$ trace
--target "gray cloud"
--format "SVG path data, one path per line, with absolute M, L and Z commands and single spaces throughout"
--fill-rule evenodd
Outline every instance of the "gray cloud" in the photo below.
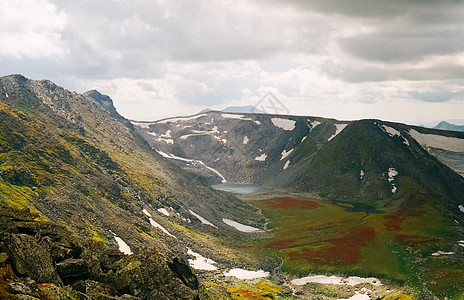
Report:
M 18 55 L 4 47 L 0 55 L 3 74 L 20 73 L 33 78 L 47 78 L 76 91 L 94 88 L 96 84 L 114 94 L 115 103 L 129 103 L 136 98 L 141 108 L 151 104 L 158 108 L 163 101 L 173 103 L 185 110 L 198 106 L 211 106 L 242 100 L 246 97 L 257 97 L 261 91 L 269 88 L 293 99 L 314 99 L 322 97 L 331 101 L 353 101 L 369 104 L 379 103 L 400 94 L 427 103 L 431 98 L 441 102 L 460 101 L 464 75 L 464 1 L 400 0 L 373 1 L 369 0 L 303 0 L 285 1 L 281 0 L 229 1 L 202 0 L 156 1 L 134 0 L 40 0 L 47 16 L 34 20 L 35 12 L 31 10 L 8 15 L 7 23 L 23 25 L 15 32 L 11 26 L 0 26 L 0 37 L 16 40 L 12 45 L 26 49 Z M 49 43 L 37 48 L 37 44 L 26 37 L 35 36 L 33 24 L 39 24 L 49 36 L 38 36 Z M 166 105 L 164 115 L 177 114 L 168 110 L 176 105 Z M 0 4 L 0 13 L 5 1 L 11 7 L 16 1 L 6 0 Z M 382 91 L 375 91 L 375 84 L 384 87 Z M 28 50 L 44 48 L 40 52 Z M 430 89 L 438 85 L 441 89 Z

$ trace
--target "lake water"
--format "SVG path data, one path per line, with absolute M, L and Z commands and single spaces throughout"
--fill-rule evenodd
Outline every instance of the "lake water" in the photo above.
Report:
M 224 183 L 213 185 L 211 187 L 217 190 L 218 190 L 235 193 L 240 194 L 246 194 L 254 192 L 262 188 L 262 186 L 257 184 L 238 183 L 232 182 L 226 182 L 228 183 Z

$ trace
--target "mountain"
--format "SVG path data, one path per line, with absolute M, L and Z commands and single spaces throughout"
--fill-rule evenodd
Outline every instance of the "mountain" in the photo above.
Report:
M 464 131 L 464 125 L 457 125 L 449 123 L 445 121 L 442 121 L 433 128 L 435 129 L 447 130 L 456 131 Z
M 171 118 L 153 122 L 134 122 L 135 129 L 159 154 L 170 160 L 206 184 L 217 184 L 225 181 L 260 184 L 265 188 L 261 191 L 241 197 L 258 207 L 269 220 L 267 228 L 273 236 L 258 242 L 261 248 L 277 252 L 282 262 L 282 269 L 285 273 L 300 276 L 306 274 L 346 274 L 364 277 L 377 277 L 393 280 L 411 288 L 412 299 L 427 299 L 440 298 L 459 299 L 464 292 L 463 269 L 464 225 L 464 133 L 431 129 L 377 120 L 341 121 L 319 117 L 216 112 L 212 111 L 191 116 Z M 302 288 L 292 285 L 303 296 L 310 299 L 317 290 L 309 284 Z M 379 293 L 378 298 L 400 299 L 404 296 Z M 308 276 L 291 281 L 298 283 L 317 279 Z M 353 292 L 347 296 L 338 295 L 333 298 L 349 298 Z
M 356 296 L 385 299 L 459 299 L 464 292 L 464 190 L 463 173 L 464 133 L 423 128 L 378 120 L 344 121 L 315 117 L 209 111 L 191 116 L 170 118 L 152 122 L 130 122 L 116 112 L 110 97 L 93 90 L 83 94 L 73 93 L 46 80 L 30 80 L 20 75 L 0 77 L 0 294 L 1 298 L 40 299 L 346 299 Z M 243 195 L 215 190 L 209 186 L 227 181 L 262 185 L 263 190 Z
M 237 113 L 267 113 L 251 105 L 247 105 L 249 106 L 231 106 L 221 110 L 222 112 Z M 212 109 L 208 108 L 202 110 L 198 113 L 204 113 L 212 111 Z
M 205 182 L 214 183 L 225 181 L 262 184 L 272 187 L 277 186 L 307 192 L 316 192 L 326 198 L 351 201 L 381 201 L 399 195 L 391 192 L 392 187 L 388 169 L 395 169 L 395 186 L 399 193 L 404 189 L 400 181 L 411 179 L 437 196 L 443 197 L 450 206 L 457 207 L 464 198 L 463 178 L 457 174 L 463 174 L 464 135 L 460 133 L 444 132 L 406 125 L 375 120 L 367 120 L 348 122 L 313 117 L 285 116 L 262 114 L 236 114 L 216 112 L 209 112 L 187 117 L 166 119 L 150 123 L 134 123 L 140 133 L 154 149 L 180 166 L 194 173 Z M 433 189 L 427 188 L 434 182 Z
M 247 105 L 249 106 L 231 106 L 226 108 L 222 110 L 222 112 L 235 113 L 266 113 L 266 112 L 251 105 Z
M 1 266 L 0 295 L 22 295 L 33 297 L 64 299 L 102 298 L 123 297 L 133 299 L 195 299 L 207 297 L 208 292 L 198 278 L 198 271 L 191 268 L 199 257 L 207 256 L 218 262 L 214 267 L 223 272 L 233 266 L 246 264 L 250 268 L 261 268 L 273 262 L 240 250 L 249 236 L 222 221 L 229 220 L 262 229 L 264 222 L 257 209 L 228 194 L 222 193 L 205 186 L 151 149 L 145 141 L 132 130 L 133 125 L 117 113 L 110 98 L 95 91 L 82 94 L 70 92 L 47 80 L 33 81 L 18 74 L 0 78 L 0 245 Z

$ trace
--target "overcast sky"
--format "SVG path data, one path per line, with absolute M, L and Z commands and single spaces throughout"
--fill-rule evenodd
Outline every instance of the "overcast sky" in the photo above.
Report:
M 20 73 L 31 79 L 49 79 L 70 90 L 78 92 L 96 89 L 112 98 L 119 112 L 129 119 L 152 120 L 169 116 L 191 114 L 207 107 L 218 109 L 234 105 L 255 105 L 270 90 L 292 114 L 331 117 L 342 119 L 374 118 L 416 124 L 448 119 L 464 119 L 464 0 L 426 0 L 257 0 L 251 1 L 197 0 L 1 0 L 0 5 L 0 75 Z

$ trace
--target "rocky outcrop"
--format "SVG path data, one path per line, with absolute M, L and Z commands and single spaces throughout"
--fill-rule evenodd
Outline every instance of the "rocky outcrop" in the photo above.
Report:
M 169 263 L 155 248 L 142 249 L 138 254 L 124 255 L 111 249 L 102 241 L 89 240 L 85 243 L 73 236 L 72 232 L 52 222 L 34 221 L 35 215 L 26 210 L 17 211 L 5 206 L 0 206 L 0 235 L 1 239 L 0 250 L 0 293 L 14 295 L 21 299 L 31 299 L 48 297 L 54 299 L 198 299 L 199 282 L 184 259 L 174 257 Z

